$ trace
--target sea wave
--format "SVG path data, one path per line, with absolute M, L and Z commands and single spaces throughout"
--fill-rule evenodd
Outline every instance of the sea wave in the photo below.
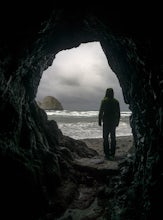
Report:
M 46 112 L 49 120 L 55 120 L 63 133 L 63 134 L 71 137 L 75 139 L 94 138 L 101 138 L 102 136 L 102 129 L 103 128 L 98 125 L 98 115 L 99 111 L 71 111 L 67 110 L 59 111 L 53 111 L 51 110 Z M 117 130 L 117 136 L 126 136 L 131 135 L 131 128 L 129 124 L 129 117 L 131 114 L 131 112 L 121 112 L 121 116 L 119 125 L 116 130 Z
M 51 110 L 46 110 L 47 115 L 50 116 L 50 115 L 63 116 L 64 118 L 64 116 L 68 117 L 66 116 L 73 117 L 93 117 L 98 116 L 99 111 L 74 111 L 64 110 L 60 111 L 56 110 L 57 111 Z M 131 114 L 131 112 L 127 111 L 122 111 L 121 114 L 122 117 L 129 117 Z

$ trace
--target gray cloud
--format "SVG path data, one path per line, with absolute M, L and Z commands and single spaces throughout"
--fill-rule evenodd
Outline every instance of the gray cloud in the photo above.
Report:
M 41 100 L 44 96 L 51 95 L 55 97 L 60 100 L 62 104 L 65 109 L 78 110 L 98 110 L 102 98 L 104 97 L 106 88 L 110 87 L 114 88 L 115 96 L 120 102 L 121 108 L 123 110 L 128 110 L 128 106 L 124 102 L 123 98 L 122 91 L 117 78 L 110 68 L 104 53 L 99 42 L 91 42 L 93 43 L 82 44 L 77 48 L 73 48 L 70 50 L 66 50 L 59 52 L 54 60 L 52 65 L 44 72 L 38 88 L 36 99 Z

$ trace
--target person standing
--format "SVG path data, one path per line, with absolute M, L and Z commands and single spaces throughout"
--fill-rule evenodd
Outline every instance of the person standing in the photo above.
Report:
M 114 98 L 114 92 L 112 88 L 108 88 L 107 87 L 106 92 L 104 99 L 101 102 L 98 119 L 98 123 L 100 127 L 103 122 L 103 143 L 105 158 L 113 160 L 115 156 L 116 146 L 116 128 L 119 124 L 120 118 L 120 107 L 119 102 L 118 100 Z

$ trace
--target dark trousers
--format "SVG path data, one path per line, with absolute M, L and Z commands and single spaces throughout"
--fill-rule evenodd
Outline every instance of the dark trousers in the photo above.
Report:
M 115 155 L 116 145 L 116 137 L 115 132 L 116 134 L 116 127 L 114 126 L 110 126 L 112 125 L 106 124 L 104 122 L 103 127 L 103 144 L 105 156 L 108 157 L 111 155 L 113 156 Z

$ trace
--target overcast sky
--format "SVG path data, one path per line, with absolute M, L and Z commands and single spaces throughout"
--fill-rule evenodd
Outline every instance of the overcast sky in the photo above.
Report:
M 36 99 L 41 101 L 43 97 L 48 96 L 53 96 L 59 100 L 62 104 L 64 109 L 69 110 L 99 110 L 99 106 L 107 88 L 112 87 L 115 93 L 115 98 L 119 99 L 121 110 L 122 111 L 128 110 L 128 106 L 124 102 L 122 91 L 116 76 L 112 71 L 109 66 L 105 55 L 103 51 L 99 42 L 92 42 L 90 43 L 82 43 L 79 47 L 61 51 L 57 54 L 52 64 L 43 74 L 39 85 L 37 94 Z

